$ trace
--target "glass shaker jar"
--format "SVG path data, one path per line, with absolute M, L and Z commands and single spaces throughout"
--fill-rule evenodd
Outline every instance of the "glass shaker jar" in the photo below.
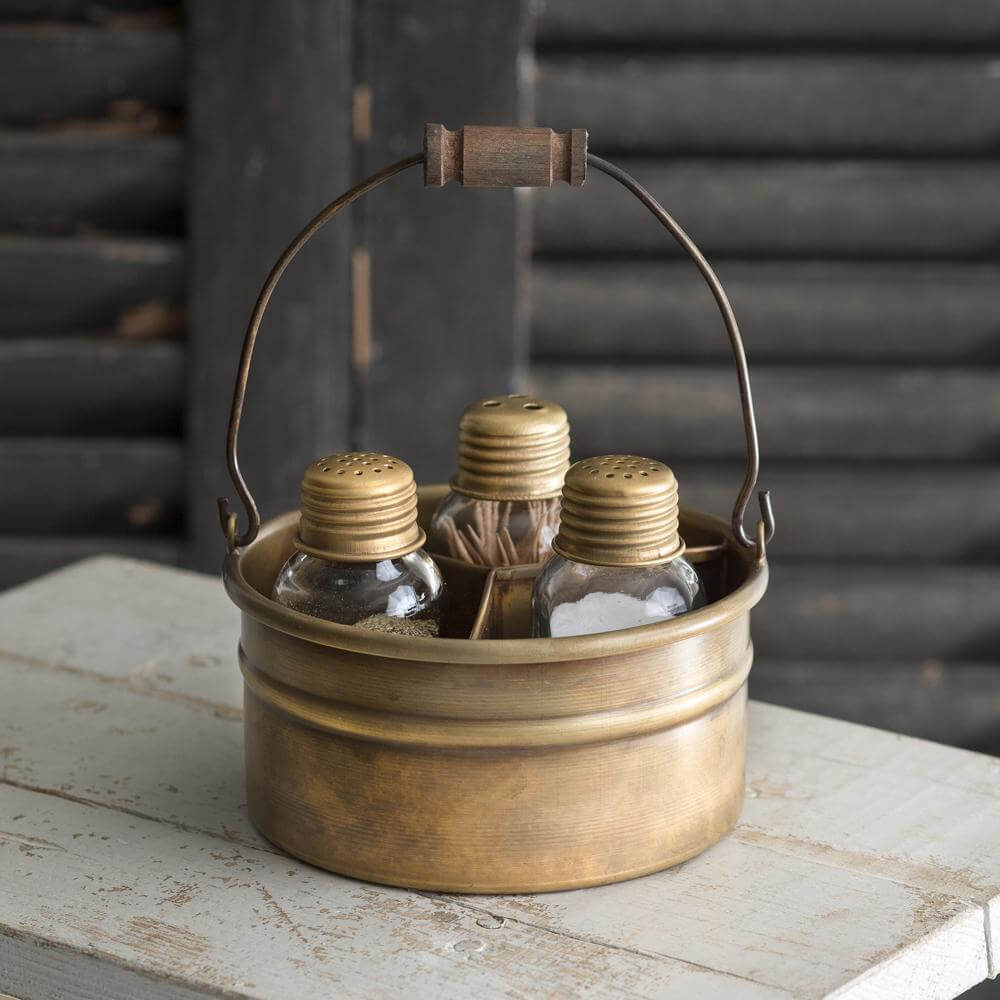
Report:
M 611 631 L 667 620 L 704 605 L 706 600 L 702 582 L 695 568 L 683 556 L 685 543 L 678 533 L 677 482 L 671 470 L 661 462 L 624 454 L 590 458 L 574 464 L 567 474 L 563 491 L 561 526 L 553 544 L 554 554 L 535 581 L 532 597 L 533 636 L 562 637 Z
M 275 582 L 272 595 L 275 601 L 302 613 L 335 622 L 373 630 L 413 636 L 438 636 L 445 585 L 438 567 L 422 548 L 426 536 L 417 524 L 416 486 L 410 466 L 391 456 L 370 452 L 347 452 L 323 458 L 307 467 L 302 481 L 299 529 L 294 543 L 297 550 L 284 565 Z
M 559 523 L 560 492 L 569 461 L 569 425 L 565 411 L 555 403 L 522 394 L 488 397 L 467 406 L 459 422 L 458 470 L 451 482 L 451 490 L 438 506 L 431 521 L 429 546 L 431 551 L 477 565 L 492 566 L 538 563 L 548 558 Z

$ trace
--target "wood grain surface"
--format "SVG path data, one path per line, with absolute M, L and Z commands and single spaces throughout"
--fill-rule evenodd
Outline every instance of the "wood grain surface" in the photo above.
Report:
M 752 366 L 767 362 L 895 364 L 945 362 L 975 365 L 1000 361 L 997 317 L 1000 313 L 1000 289 L 995 262 L 891 262 L 722 259 L 715 266 L 734 307 Z M 532 355 L 539 361 L 718 361 L 726 364 L 732 356 L 723 326 L 705 283 L 689 263 L 678 260 L 605 261 L 538 261 L 533 270 Z
M 371 253 L 372 335 L 375 343 L 370 365 L 355 368 L 357 445 L 404 456 L 422 482 L 442 481 L 454 473 L 456 424 L 466 404 L 494 393 L 510 391 L 515 368 L 525 363 L 523 278 L 527 251 L 523 192 L 508 190 L 423 189 L 420 168 L 415 168 L 365 199 L 358 216 L 357 241 Z M 359 177 L 421 149 L 424 119 L 454 128 L 467 124 L 535 124 L 523 120 L 526 96 L 517 63 L 524 36 L 526 11 L 521 3 L 478 5 L 435 3 L 415 7 L 406 0 L 367 5 L 359 25 L 361 56 L 357 83 L 369 87 L 378 116 L 369 140 L 357 144 Z M 441 59 L 441 44 L 449 47 L 449 57 Z M 415 108 L 428 109 L 425 117 L 414 116 Z M 448 45 L 453 39 L 467 39 L 466 44 Z
M 679 158 L 668 160 L 619 156 L 615 159 L 656 195 L 706 254 L 724 256 L 896 259 L 958 259 L 995 256 L 1000 218 L 1000 176 L 989 160 L 740 158 Z M 579 257 L 662 256 L 675 252 L 668 233 L 608 178 L 594 178 L 581 190 L 563 187 L 535 193 L 537 251 L 542 255 Z M 601 155 L 599 136 L 591 135 L 591 151 Z
M 0 201 L 0 226 L 6 232 L 72 234 L 97 229 L 126 234 L 177 234 L 181 228 L 184 196 L 183 142 L 174 135 L 79 135 L 71 132 L 33 133 L 0 132 L 0 182 L 5 196 Z
M 0 439 L 0 481 L 5 485 L 0 495 L 0 521 L 17 525 L 21 533 L 156 535 L 176 533 L 182 516 L 183 470 L 184 457 L 182 444 L 174 438 L 55 438 L 19 437 Z
M 0 589 L 81 557 L 108 550 L 176 563 L 180 548 L 186 353 L 183 343 L 185 153 L 183 131 L 185 41 L 176 5 L 130 0 L 93 4 L 54 0 L 34 4 L 5 0 L 0 5 L 0 387 L 5 404 L 0 422 L 0 514 Z
M 0 434 L 150 436 L 176 434 L 182 425 L 184 350 L 175 342 L 128 343 L 117 339 L 0 339 L 0 388 L 6 403 L 0 417 Z
M 584 108 L 596 151 L 734 153 L 743 157 L 754 152 L 823 154 L 840 153 L 889 154 L 988 154 L 996 150 L 1000 113 L 1000 71 L 993 55 L 864 54 L 820 53 L 674 53 L 543 55 L 538 63 L 536 101 L 538 119 L 564 129 Z
M 75 24 L 0 24 L 0 121 L 13 124 L 103 117 L 115 100 L 134 100 L 158 108 L 179 109 L 183 102 L 183 76 L 184 54 L 182 35 L 178 30 L 131 30 L 96 28 Z
M 683 0 L 667 5 L 642 0 L 618 6 L 587 0 L 543 0 L 538 6 L 534 79 L 536 112 L 554 129 L 577 123 L 590 128 L 591 148 L 629 169 L 671 212 L 711 260 L 732 301 L 746 344 L 761 435 L 762 485 L 770 488 L 777 520 L 770 593 L 754 616 L 762 691 L 782 701 L 980 748 L 1000 750 L 994 591 L 1000 527 L 991 517 L 998 461 L 993 420 L 1000 338 L 996 307 L 999 206 L 995 41 L 1000 37 L 1000 10 L 987 0 L 947 6 L 929 2 Z M 531 387 L 567 405 L 575 456 L 622 451 L 653 455 L 679 472 L 682 501 L 726 515 L 740 477 L 741 438 L 731 352 L 709 290 L 655 221 L 605 178 L 593 174 L 583 191 L 536 191 L 531 334 Z M 893 672 L 869 669 L 874 658 Z
M 736 0 L 676 0 L 668 6 L 656 0 L 633 0 L 629 4 L 609 5 L 602 0 L 541 0 L 538 6 L 538 38 L 542 46 L 578 46 L 653 45 L 665 47 L 689 45 L 799 45 L 848 46 L 863 43 L 891 50 L 898 46 L 941 48 L 964 46 L 976 48 L 1000 38 L 1000 12 L 991 0 L 967 0 L 959 7 L 944 8 L 934 0 L 882 0 L 875 4 L 862 0 L 812 0 L 807 5 L 794 0 L 773 0 L 765 4 Z
M 0 236 L 0 291 L 5 305 L 0 318 L 0 330 L 6 336 L 26 333 L 63 336 L 72 332 L 127 333 L 135 316 L 161 315 L 169 330 L 176 332 L 184 285 L 185 255 L 183 245 L 174 238 L 141 239 L 25 236 Z
M 232 1 L 190 7 L 187 90 L 199 97 L 188 107 L 188 154 L 198 165 L 188 192 L 189 248 L 189 350 L 187 366 L 187 532 L 190 565 L 215 570 L 225 551 L 214 498 L 233 494 L 225 459 L 226 430 L 241 345 L 256 297 L 278 255 L 314 214 L 353 182 L 353 158 L 350 140 L 351 23 L 348 3 L 302 0 L 263 7 L 258 16 L 246 17 L 243 3 Z M 241 466 L 265 516 L 295 505 L 303 468 L 317 457 L 348 447 L 351 326 L 350 273 L 351 219 L 345 214 L 318 236 L 287 273 L 265 319 L 255 357 L 240 441 Z
M 985 368 L 840 366 L 756 366 L 752 373 L 762 454 L 767 459 L 878 460 L 988 460 L 994 456 L 1000 424 L 1000 400 L 993 371 Z M 577 458 L 614 453 L 669 455 L 675 463 L 684 458 L 738 458 L 744 451 L 735 373 L 728 366 L 572 365 L 538 365 L 533 368 L 528 386 L 539 396 L 563 401 L 570 419 L 573 453 Z

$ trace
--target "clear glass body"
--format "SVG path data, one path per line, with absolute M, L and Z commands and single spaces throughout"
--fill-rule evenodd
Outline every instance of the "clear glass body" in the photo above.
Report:
M 542 562 L 552 554 L 551 544 L 559 528 L 560 497 L 535 500 L 486 500 L 474 498 L 450 491 L 438 506 L 431 521 L 428 546 L 432 551 L 478 565 L 499 566 Z
M 272 594 L 275 601 L 297 611 L 334 622 L 405 635 L 434 636 L 439 635 L 444 589 L 444 584 L 439 568 L 422 548 L 403 556 L 372 563 L 335 563 L 301 552 L 295 553 L 286 563 L 277 577 Z
M 652 566 L 622 567 L 597 566 L 573 561 L 555 554 L 536 579 L 532 595 L 533 636 L 538 637 L 557 637 L 592 634 L 637 626 L 670 619 L 706 604 L 703 584 L 695 568 L 683 557 Z

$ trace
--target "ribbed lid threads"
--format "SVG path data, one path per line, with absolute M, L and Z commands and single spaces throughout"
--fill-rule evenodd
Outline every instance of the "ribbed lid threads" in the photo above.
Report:
M 301 485 L 299 529 L 295 541 L 296 549 L 332 562 L 375 562 L 404 555 L 421 547 L 426 538 L 417 524 L 417 496 L 413 472 L 407 464 L 392 456 L 373 452 L 345 452 L 319 459 L 306 468 Z
M 607 455 L 583 460 L 574 464 L 567 473 L 563 489 L 560 527 L 552 548 L 559 554 L 574 561 L 607 566 L 641 566 L 667 562 L 683 554 L 686 546 L 679 534 L 677 481 L 671 469 L 661 462 L 631 455 Z
M 569 463 L 570 446 L 568 421 L 565 411 L 555 403 L 524 394 L 488 397 L 471 404 L 464 412 L 459 422 L 458 471 L 450 483 L 455 492 L 480 499 L 521 500 L 553 498 L 559 495 Z

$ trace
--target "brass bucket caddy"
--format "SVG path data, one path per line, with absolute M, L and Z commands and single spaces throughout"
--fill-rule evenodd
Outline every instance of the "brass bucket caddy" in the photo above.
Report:
M 775 527 L 766 492 L 760 494 L 762 519 L 751 536 L 743 529 L 744 512 L 757 481 L 759 454 L 747 365 L 735 318 L 719 281 L 691 240 L 649 193 L 621 169 L 587 151 L 586 131 L 469 127 L 453 132 L 428 124 L 423 151 L 385 168 L 333 201 L 311 220 L 280 257 L 259 295 L 244 341 L 227 440 L 228 468 L 249 520 L 242 535 L 227 500 L 219 499 L 219 513 L 228 548 L 223 571 L 226 589 L 243 614 L 238 657 L 245 680 L 245 756 L 249 815 L 264 836 L 300 859 L 345 875 L 414 888 L 483 893 L 534 892 L 596 885 L 654 872 L 694 856 L 721 838 L 738 820 L 744 793 L 747 681 L 752 659 L 749 614 L 767 589 L 766 548 Z M 747 448 L 746 474 L 729 524 L 703 512 L 681 509 L 680 530 L 707 586 L 709 605 L 670 621 L 619 631 L 571 638 L 531 639 L 527 624 L 531 582 L 539 566 L 486 571 L 437 556 L 452 595 L 451 638 L 407 637 L 331 623 L 285 608 L 269 598 L 277 573 L 292 551 L 298 513 L 291 511 L 263 525 L 238 466 L 237 439 L 254 344 L 268 301 L 287 266 L 314 233 L 343 208 L 400 172 L 423 163 L 426 186 L 548 186 L 561 179 L 580 186 L 588 165 L 616 179 L 642 202 L 692 258 L 714 294 L 730 338 L 738 376 Z M 419 490 L 423 526 L 447 486 Z

